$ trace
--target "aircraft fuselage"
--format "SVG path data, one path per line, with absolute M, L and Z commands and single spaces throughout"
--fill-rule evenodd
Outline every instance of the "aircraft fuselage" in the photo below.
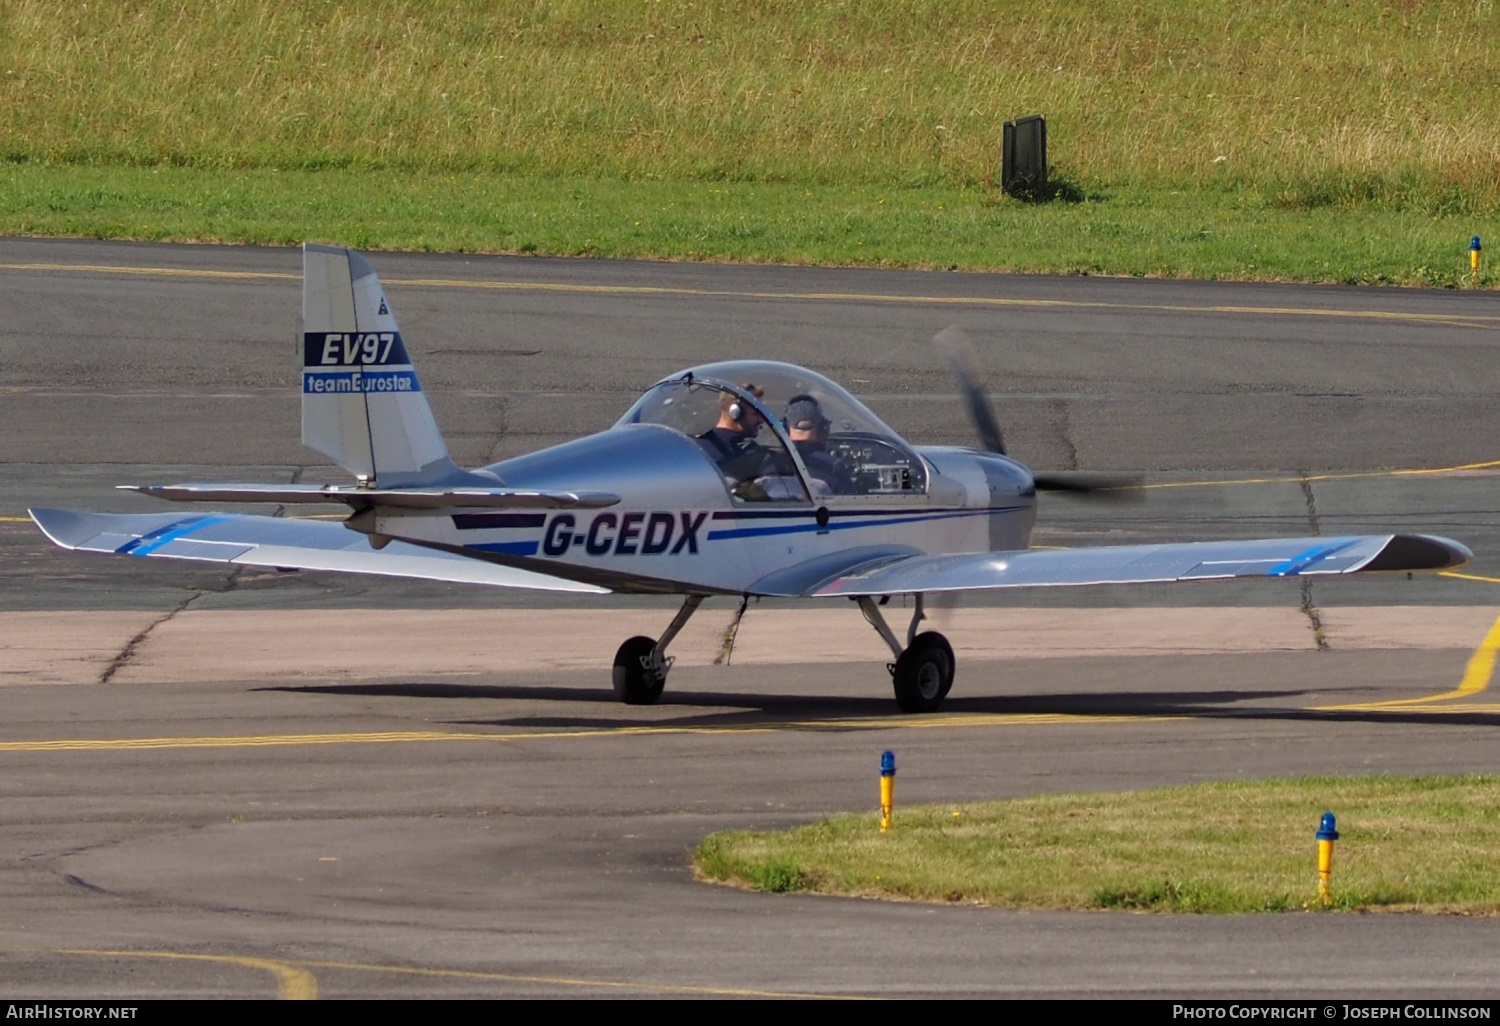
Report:
M 615 590 L 648 592 L 691 589 L 724 594 L 754 592 L 756 582 L 784 569 L 855 548 L 894 554 L 1011 551 L 1028 548 L 1036 496 L 1027 470 L 1004 456 L 959 448 L 917 448 L 927 470 L 925 494 L 860 495 L 750 502 L 733 499 L 712 461 L 690 439 L 656 426 L 621 427 L 480 470 L 512 487 L 545 490 L 564 480 L 581 489 L 607 485 L 622 501 L 605 509 L 510 511 L 453 508 L 442 515 L 385 509 L 363 524 L 376 533 L 554 575 L 606 585 Z

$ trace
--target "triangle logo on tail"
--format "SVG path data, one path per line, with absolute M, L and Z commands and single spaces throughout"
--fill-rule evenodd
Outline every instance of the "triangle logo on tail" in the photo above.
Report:
M 382 294 L 379 307 L 378 315 L 388 315 L 389 312 L 385 298 Z

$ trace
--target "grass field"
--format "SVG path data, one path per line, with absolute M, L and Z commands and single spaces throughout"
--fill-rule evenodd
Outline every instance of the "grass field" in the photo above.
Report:
M 188 6 L 162 0 L 82 5 L 14 0 L 0 7 L 0 170 L 8 169 L 0 232 L 267 242 L 311 237 L 382 248 L 423 248 L 1420 283 L 1465 284 L 1468 239 L 1500 223 L 1500 16 L 1494 0 L 1439 0 L 1388 6 L 1164 1 L 1046 5 L 949 0 L 441 3 L 288 4 L 266 0 Z M 1026 205 L 998 194 L 1000 123 L 1034 111 L 1047 115 L 1057 201 Z
M 1378 777 L 1221 783 L 1120 794 L 1055 795 L 972 805 L 901 807 L 898 799 L 893 830 L 881 835 L 876 814 L 846 815 L 780 833 L 723 832 L 704 839 L 694 855 L 700 876 L 774 892 L 798 891 L 1022 908 L 1097 909 L 1217 913 L 1319 909 L 1315 833 L 1324 809 L 1335 810 L 1341 837 L 1335 849 L 1330 910 L 1437 910 L 1491 915 L 1500 912 L 1500 882 L 1492 871 L 1500 852 L 1500 779 L 1493 777 Z
M 590 257 L 762 261 L 1183 277 L 1468 286 L 1470 221 L 1397 211 L 1283 211 L 1246 207 L 1217 193 L 1137 193 L 1127 201 L 1038 206 L 947 186 L 916 189 L 733 183 L 588 181 L 467 174 L 428 178 L 390 171 L 224 172 L 189 168 L 46 167 L 0 164 L 0 233 L 292 245 L 307 238 L 378 250 L 532 253 Z M 1496 267 L 1486 263 L 1482 281 L 1493 287 Z

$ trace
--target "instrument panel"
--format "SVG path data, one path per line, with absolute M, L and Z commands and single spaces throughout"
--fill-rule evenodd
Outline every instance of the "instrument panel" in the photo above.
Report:
M 925 471 L 920 461 L 915 455 L 880 438 L 857 435 L 831 435 L 826 442 L 827 449 L 849 472 L 855 484 L 854 494 L 910 494 L 925 492 Z

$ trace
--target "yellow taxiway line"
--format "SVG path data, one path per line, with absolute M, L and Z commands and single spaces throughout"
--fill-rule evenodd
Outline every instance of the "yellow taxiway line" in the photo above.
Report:
M 1120 310 L 1272 316 L 1291 316 L 1429 323 L 1495 329 L 1500 327 L 1500 316 L 1443 314 L 1380 310 L 1363 311 L 1317 308 L 1224 305 L 1152 304 L 1099 301 L 1053 300 L 972 296 L 941 296 L 846 292 L 794 292 L 716 289 L 660 286 L 575 284 L 548 282 L 498 281 L 432 278 L 382 278 L 386 285 L 432 288 L 714 298 L 796 300 L 823 302 L 859 302 L 919 305 Z M 217 280 L 300 280 L 302 275 L 288 272 L 234 271 L 188 268 L 24 262 L 0 264 L 0 270 L 172 277 Z
M 279 998 L 283 1000 L 315 1000 L 318 996 L 317 981 L 310 972 L 291 963 L 251 957 L 153 951 L 74 949 L 58 949 L 55 954 L 119 958 L 130 958 L 209 962 L 234 965 L 271 972 L 277 980 Z
M 566 977 L 541 976 L 468 970 L 451 970 L 324 961 L 308 961 L 301 964 L 314 968 L 428 977 L 560 986 L 622 992 L 651 993 L 677 993 L 709 996 L 800 999 L 868 1000 L 865 996 L 772 991 L 744 988 L 732 988 L 668 983 L 628 982 Z
M 495 733 L 412 731 L 312 734 L 35 740 L 0 742 L 0 753 L 71 751 L 115 751 L 205 748 L 231 748 L 440 742 L 507 742 L 616 737 L 769 733 L 787 731 L 927 729 L 1095 723 L 1157 722 L 1172 718 L 1112 715 L 1026 713 L 1018 714 L 956 714 L 897 720 L 886 717 L 876 717 L 722 726 L 635 726 L 574 730 Z
M 1446 577 L 1477 582 L 1495 584 L 1500 584 L 1500 578 L 1488 576 L 1464 573 L 1459 571 L 1439 571 L 1437 576 Z
M 1347 705 L 1315 707 L 1320 711 L 1408 711 L 1453 714 L 1476 712 L 1494 712 L 1498 707 L 1492 704 L 1483 705 L 1469 704 L 1458 705 L 1450 704 L 1437 709 L 1433 707 L 1440 703 L 1453 703 L 1476 696 L 1486 691 L 1493 677 L 1500 644 L 1500 617 L 1498 617 L 1469 661 L 1459 686 L 1452 690 L 1434 695 Z
M 308 746 L 336 744 L 402 743 L 445 741 L 508 740 L 527 735 L 489 735 L 474 733 L 451 732 L 403 731 L 360 733 L 132 738 L 98 739 L 63 739 L 47 741 L 18 741 L 0 742 L 0 752 L 86 751 L 93 750 L 157 750 L 161 749 Z
M 635 982 L 466 970 L 457 970 L 317 960 L 307 960 L 294 963 L 252 957 L 138 950 L 55 949 L 53 954 L 107 958 L 127 958 L 209 962 L 235 965 L 268 971 L 275 975 L 278 985 L 278 998 L 285 1000 L 314 1000 L 318 998 L 318 983 L 309 969 L 327 969 L 339 971 L 567 987 L 622 992 L 757 998 L 867 1000 L 864 996 L 775 991 L 747 988 L 718 987 L 672 983 Z
M 1401 468 L 1373 471 L 1340 472 L 1300 475 L 1265 476 L 1249 478 L 1221 479 L 1206 479 L 1186 481 L 1145 483 L 1137 485 L 1123 485 L 1110 490 L 1151 490 L 1239 485 L 1295 483 L 1405 476 L 1461 474 L 1500 468 L 1500 460 L 1495 460 L 1434 468 Z

